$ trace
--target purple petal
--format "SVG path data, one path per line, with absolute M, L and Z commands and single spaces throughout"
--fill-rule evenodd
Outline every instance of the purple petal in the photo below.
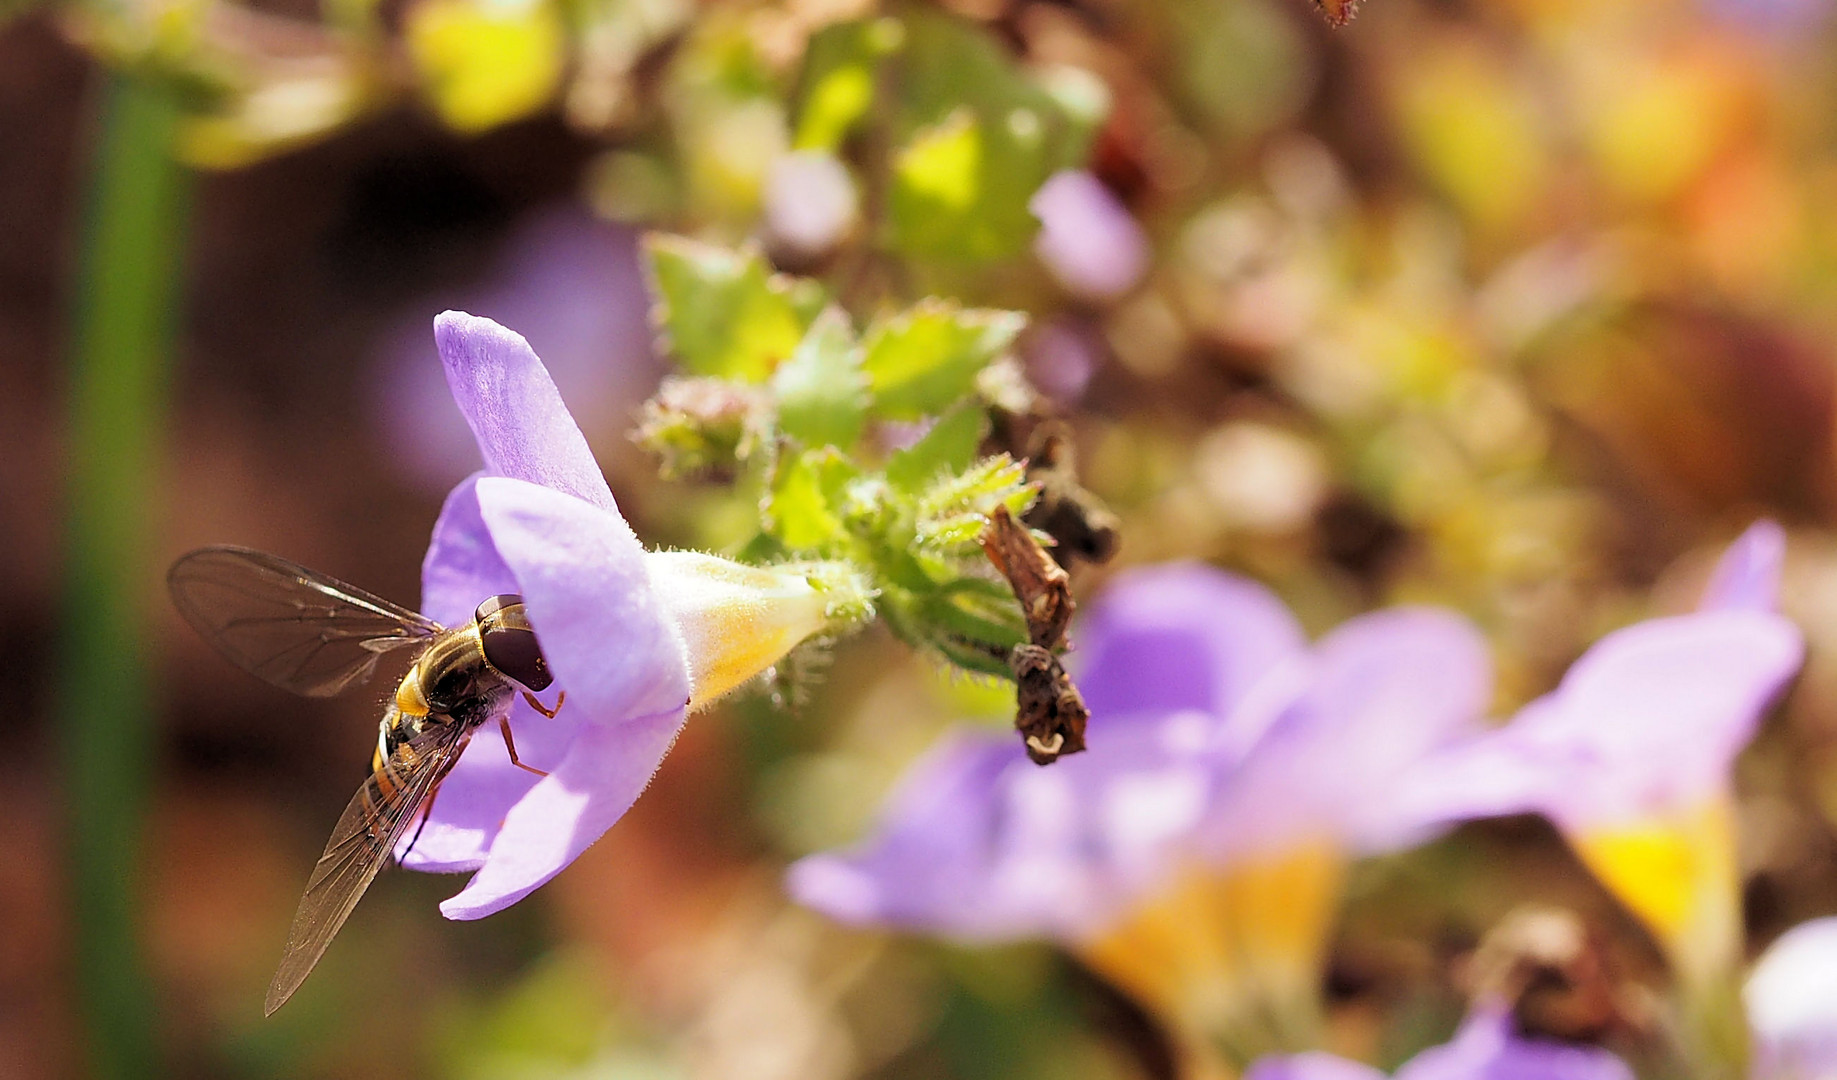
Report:
M 1570 671 L 1557 691 L 1556 707 L 1536 712 L 1521 736 L 1537 758 L 1570 761 L 1582 768 L 1580 775 L 1554 776 L 1545 811 L 1562 825 L 1576 826 L 1643 816 L 1660 809 L 1690 807 L 1725 786 L 1733 759 L 1751 738 L 1764 713 L 1803 660 L 1802 638 L 1794 624 L 1776 616 L 1747 612 L 1723 612 L 1645 621 L 1602 638 Z
M 1600 1048 L 1519 1037 L 1514 1031 L 1511 1017 L 1500 1009 L 1481 1008 L 1471 1015 L 1451 1042 L 1425 1050 L 1398 1070 L 1395 1080 L 1633 1080 L 1633 1072 L 1618 1057 Z M 1383 1075 L 1377 1069 L 1319 1052 L 1261 1059 L 1246 1073 L 1245 1080 L 1380 1080 Z
M 1109 300 L 1128 292 L 1140 280 L 1148 265 L 1150 247 L 1139 225 L 1103 183 L 1086 171 L 1063 171 L 1048 179 L 1030 200 L 1029 209 L 1042 223 L 1034 249 L 1044 265 L 1068 291 L 1091 300 Z
M 811 150 L 782 155 L 773 163 L 766 181 L 762 208 L 766 233 L 774 243 L 806 258 L 824 255 L 843 240 L 859 219 L 859 196 L 851 173 L 837 158 L 825 151 Z
M 1111 918 L 1123 904 L 1166 871 L 1165 859 L 1194 828 L 1207 802 L 1210 769 L 1203 755 L 1211 718 L 1189 712 L 1102 733 L 1104 752 L 1072 758 L 1044 770 L 1028 762 L 1012 737 L 979 732 L 950 736 L 910 770 L 887 805 L 876 833 L 853 851 L 809 857 L 792 867 L 787 886 L 798 900 L 844 921 L 893 925 L 974 940 L 1043 936 L 1075 938 Z
M 657 714 L 631 718 L 617 725 L 585 724 L 563 760 L 549 776 L 540 780 L 510 811 L 483 867 L 460 893 L 440 904 L 443 915 L 454 920 L 476 919 L 503 909 L 553 878 L 605 832 L 626 812 L 649 782 L 675 738 L 687 713 L 681 706 Z
M 398 847 L 404 867 L 431 872 L 477 869 L 505 815 L 538 777 L 511 764 L 498 731 L 479 731 L 441 787 L 429 819 L 410 849 L 408 837 Z M 490 596 L 516 592 L 521 588 L 504 562 L 484 525 L 477 499 L 477 476 L 460 484 L 449 496 L 436 524 L 424 564 L 422 611 L 445 625 L 457 625 L 472 620 L 478 602 Z M 517 702 L 510 717 L 520 759 L 542 770 L 561 760 L 579 727 L 571 710 L 552 720 Z
M 1208 848 L 1215 857 L 1280 848 L 1309 836 L 1328 836 L 1364 851 L 1391 849 L 1420 838 L 1420 822 L 1392 814 L 1400 785 L 1436 753 L 1475 734 L 1491 696 L 1491 667 L 1485 642 L 1470 624 L 1452 613 L 1423 608 L 1386 611 L 1351 619 L 1317 645 L 1304 688 L 1245 757 L 1236 772 L 1221 782 L 1219 801 L 1208 824 Z
M 397 858 L 405 868 L 426 872 L 454 872 L 475 870 L 482 866 L 510 808 L 532 788 L 540 777 L 512 764 L 496 726 L 477 729 L 457 765 L 440 785 L 428 822 L 397 845 Z M 580 729 L 565 713 L 555 719 L 544 717 L 519 700 L 513 705 L 510 718 L 520 761 L 548 772 L 560 762 Z
M 1093 716 L 1158 715 L 1187 709 L 1229 717 L 1254 684 L 1271 669 L 1304 653 L 1306 638 L 1284 604 L 1263 586 L 1202 564 L 1180 563 L 1127 571 L 1113 581 L 1076 630 L 1076 679 Z
M 481 514 L 498 550 L 514 574 L 558 687 L 568 692 L 567 708 L 577 724 L 615 725 L 629 719 L 668 712 L 687 704 L 690 680 L 683 643 L 650 584 L 641 546 L 621 516 L 566 494 L 515 479 L 485 477 L 475 484 Z
M 1522 1038 L 1515 1034 L 1510 1016 L 1502 1010 L 1482 1008 L 1471 1015 L 1450 1043 L 1424 1051 L 1398 1070 L 1395 1080 L 1633 1080 L 1633 1073 L 1621 1059 L 1601 1048 Z
M 1734 542 L 1717 563 L 1699 605 L 1701 611 L 1740 610 L 1771 612 L 1776 610 L 1785 545 L 1784 530 L 1775 522 L 1764 519 L 1756 522 Z
M 1724 611 L 1645 621 L 1606 636 L 1573 666 L 1557 690 L 1527 707 L 1505 729 L 1476 739 L 1429 762 L 1400 797 L 1400 815 L 1416 812 L 1448 822 L 1493 814 L 1538 810 L 1567 829 L 1613 824 L 1668 811 L 1689 809 L 1724 789 L 1734 757 L 1750 739 L 1766 709 L 1800 665 L 1804 646 L 1796 626 L 1779 616 L 1747 611 Z
M 868 842 L 850 853 L 814 855 L 791 866 L 786 884 L 791 895 L 800 902 L 844 922 L 952 931 L 967 937 L 996 936 L 977 933 L 984 916 L 992 915 L 978 903 L 991 839 L 999 826 L 995 813 L 999 782 L 1021 755 L 1012 740 L 983 733 L 964 733 L 947 737 L 909 769 L 881 811 L 882 825 Z
M 478 603 L 491 596 L 516 592 L 516 579 L 500 557 L 480 514 L 476 488 L 480 473 L 460 483 L 449 495 L 435 524 L 423 565 L 422 613 L 446 626 L 455 626 L 472 621 Z
M 488 472 L 565 492 L 616 514 L 614 499 L 584 438 L 545 368 L 523 337 L 490 320 L 450 310 L 435 318 L 435 338 L 454 398 L 476 436 Z
M 1383 1080 L 1384 1074 L 1378 1069 L 1324 1052 L 1310 1052 L 1292 1055 L 1259 1059 L 1245 1074 L 1243 1080 Z
M 1824 918 L 1797 925 L 1771 944 L 1755 965 L 1743 992 L 1755 1040 L 1756 1078 L 1825 1077 L 1837 1075 L 1837 918 Z
M 584 431 L 612 430 L 654 389 L 661 368 L 652 350 L 646 293 L 633 230 L 598 219 L 576 200 L 565 200 L 527 214 L 512 226 L 497 257 L 479 279 L 445 283 L 430 299 L 409 302 L 413 311 L 381 336 L 372 373 L 371 412 L 390 451 L 385 465 L 409 479 L 443 490 L 480 465 L 480 451 L 465 419 L 451 407 L 452 395 L 445 372 L 430 344 L 424 311 L 454 308 L 487 313 L 500 324 L 522 328 Z

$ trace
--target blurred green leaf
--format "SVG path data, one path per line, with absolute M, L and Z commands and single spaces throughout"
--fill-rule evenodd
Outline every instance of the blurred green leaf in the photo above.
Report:
M 880 61 L 899 50 L 905 41 L 904 25 L 897 19 L 885 17 L 833 24 L 815 33 L 808 44 L 796 114 L 794 148 L 835 150 L 868 113 L 874 102 Z
M 842 513 L 843 487 L 858 474 L 835 449 L 826 447 L 781 458 L 765 508 L 771 532 L 788 548 L 797 551 L 821 550 L 847 539 L 847 532 Z
M 915 493 L 922 491 L 941 476 L 958 474 L 969 467 L 988 428 L 987 416 L 981 407 L 972 403 L 960 406 L 944 416 L 920 440 L 892 454 L 885 469 L 889 483 L 901 491 Z
M 671 236 L 652 234 L 645 239 L 644 250 L 656 298 L 654 320 L 663 339 L 661 344 L 687 372 L 761 383 L 794 351 L 820 306 L 808 286 L 796 287 L 774 276 L 757 253 L 735 251 Z
M 811 447 L 830 445 L 852 449 L 863 428 L 867 398 L 867 382 L 862 370 L 862 352 L 847 314 L 833 306 L 817 317 L 789 359 L 772 376 L 772 387 L 779 401 L 779 430 Z
M 984 29 L 953 17 L 918 10 L 906 20 L 907 44 L 901 56 L 895 163 L 889 201 L 892 246 L 907 254 L 954 261 L 997 259 L 1020 253 L 1038 228 L 1027 206 L 1034 192 L 1052 173 L 1083 161 L 1101 112 L 1067 108 L 1067 101 L 1089 101 L 1089 96 L 1053 94 Z
M 871 327 L 866 337 L 864 365 L 873 399 L 872 410 L 879 415 L 894 419 L 915 419 L 941 413 L 972 394 L 977 374 L 1011 344 L 1026 322 L 1018 312 L 962 309 L 946 302 L 929 300 Z
M 432 104 L 445 122 L 459 131 L 482 131 L 536 111 L 552 99 L 561 79 L 565 45 L 563 21 L 555 5 L 545 0 L 421 0 L 405 12 L 407 53 Z
M 1090 73 L 1066 67 L 1031 73 L 987 30 L 967 20 L 916 8 L 897 20 L 885 17 L 832 25 L 811 38 L 797 103 L 794 146 L 835 151 L 863 123 L 882 122 L 892 152 L 887 203 L 890 245 L 901 253 L 952 262 L 998 259 L 1018 254 L 1033 237 L 1037 224 L 1026 207 L 1035 190 L 1054 172 L 1084 161 L 1092 135 L 1108 107 L 1107 91 Z

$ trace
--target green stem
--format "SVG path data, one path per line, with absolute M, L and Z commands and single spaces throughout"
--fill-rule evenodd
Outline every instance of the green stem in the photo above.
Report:
M 152 996 L 141 963 L 139 857 L 153 744 L 144 616 L 154 575 L 150 522 L 189 176 L 171 155 L 177 112 L 168 92 L 147 82 L 116 74 L 98 97 L 99 112 L 75 309 L 69 392 L 70 456 L 60 703 L 68 797 L 76 975 L 91 1076 L 106 1080 L 157 1075 Z

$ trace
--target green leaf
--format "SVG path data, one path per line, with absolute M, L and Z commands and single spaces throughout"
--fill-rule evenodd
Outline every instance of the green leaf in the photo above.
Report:
M 843 517 L 844 488 L 858 473 L 836 449 L 826 448 L 782 457 L 764 510 L 771 532 L 791 551 L 823 550 L 848 538 Z
M 1024 69 L 994 37 L 973 23 L 936 13 L 915 10 L 906 21 L 907 44 L 902 57 L 893 137 L 896 148 L 888 204 L 892 245 L 902 253 L 953 262 L 1001 259 L 1019 254 L 1034 237 L 1038 225 L 1027 206 L 1033 194 L 1052 173 L 1085 161 L 1093 134 L 1108 106 L 1094 80 L 1077 78 L 1065 69 L 1036 76 Z
M 1000 504 L 1018 517 L 1035 498 L 1035 488 L 1026 482 L 1024 465 L 1003 454 L 976 462 L 958 474 L 941 478 L 931 485 L 917 501 L 915 542 L 921 547 L 945 551 L 971 549 L 976 545 L 990 515 Z
M 941 476 L 958 474 L 969 467 L 988 428 L 987 416 L 982 408 L 972 403 L 960 406 L 945 415 L 917 442 L 891 455 L 886 468 L 888 482 L 902 491 L 915 494 L 924 490 Z
M 862 431 L 867 400 L 867 381 L 862 370 L 862 352 L 846 313 L 832 306 L 816 319 L 788 360 L 773 374 L 771 384 L 778 401 L 779 430 L 811 447 L 830 445 L 851 449 Z
M 542 0 L 516 0 L 510 3 L 482 3 L 475 0 L 424 0 L 409 7 L 404 17 L 407 55 L 436 111 L 448 125 L 464 133 L 477 133 L 529 114 L 546 105 L 560 85 L 567 45 L 562 17 L 556 5 Z
M 911 222 L 922 230 L 923 223 L 952 220 L 974 211 L 982 181 L 983 139 L 979 120 L 971 110 L 959 109 L 937 124 L 919 131 L 895 156 L 891 209 L 897 221 Z
M 903 313 L 871 327 L 866 338 L 864 364 L 876 414 L 893 419 L 913 419 L 939 414 L 973 394 L 976 375 L 1011 344 L 1025 324 L 1024 316 L 1015 312 L 962 309 L 942 301 L 928 300 Z
M 818 308 L 808 289 L 773 275 L 758 253 L 735 251 L 668 235 L 647 235 L 644 250 L 656 301 L 654 316 L 662 348 L 673 354 L 687 372 L 761 383 L 794 351 Z
M 906 40 L 903 24 L 892 16 L 833 24 L 817 32 L 809 41 L 796 109 L 794 149 L 836 150 L 868 113 L 873 104 L 882 59 L 900 50 Z

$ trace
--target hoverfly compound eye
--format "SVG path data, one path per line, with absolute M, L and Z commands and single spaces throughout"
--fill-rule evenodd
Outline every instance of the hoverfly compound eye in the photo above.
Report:
M 494 669 L 532 691 L 541 691 L 551 685 L 553 680 L 533 629 L 529 622 L 520 595 L 493 596 L 480 604 L 476 612 L 481 644 L 487 661 Z
M 523 603 L 521 596 L 514 594 L 501 594 L 487 598 L 476 607 L 474 619 L 482 626 L 487 620 L 508 608 L 521 608 Z

